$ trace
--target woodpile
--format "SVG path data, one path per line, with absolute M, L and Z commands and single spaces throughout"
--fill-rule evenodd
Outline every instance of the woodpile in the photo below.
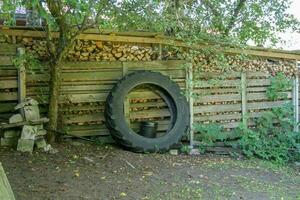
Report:
M 134 45 L 124 44 L 118 44 L 109 42 L 93 41 L 87 41 L 77 40 L 74 46 L 67 56 L 68 60 L 73 61 L 78 61 L 76 60 L 83 61 L 150 61 L 155 59 L 155 55 L 152 47 L 146 47 Z
M 72 48 L 67 55 L 67 60 L 72 61 L 134 61 L 148 61 L 155 60 L 157 56 L 151 46 L 143 46 L 124 44 L 107 42 L 84 40 L 77 40 Z M 30 53 L 40 59 L 44 60 L 48 58 L 47 52 L 46 41 L 44 40 L 33 40 L 33 38 L 24 38 L 20 41 L 26 47 L 26 52 Z
M 195 69 L 200 72 L 208 72 L 243 71 L 254 71 L 267 72 L 273 75 L 279 72 L 283 72 L 290 77 L 297 73 L 297 68 L 294 62 L 286 60 L 278 59 L 272 59 L 252 58 L 241 59 L 237 56 L 226 56 L 226 61 L 222 63 L 217 61 L 213 56 L 206 56 L 202 54 L 194 57 L 193 60 L 193 64 Z
M 159 57 L 159 50 L 156 48 L 149 45 L 148 46 L 144 44 L 140 45 L 121 43 L 116 43 L 99 41 L 83 40 L 77 40 L 65 58 L 70 61 L 149 61 L 156 60 L 160 58 L 164 60 L 177 59 L 182 59 L 191 57 L 188 52 L 179 50 L 174 48 L 162 48 L 161 57 Z M 200 72 L 248 71 L 256 71 L 267 72 L 273 75 L 279 72 L 283 72 L 288 76 L 294 76 L 297 72 L 297 67 L 293 61 L 278 59 L 248 58 L 241 59 L 240 56 L 229 55 L 225 57 L 226 62 L 220 62 L 213 53 L 198 53 L 193 56 L 192 61 L 196 70 Z M 50 57 L 47 53 L 46 41 L 44 40 L 28 37 L 22 38 L 17 36 L 16 42 L 25 46 L 27 52 L 42 60 L 46 60 Z M 11 43 L 12 39 L 9 37 L 1 36 L 0 42 L 6 42 Z

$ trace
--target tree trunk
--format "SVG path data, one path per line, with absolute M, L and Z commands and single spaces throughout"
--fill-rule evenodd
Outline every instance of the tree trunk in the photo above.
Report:
M 48 142 L 52 143 L 55 141 L 58 121 L 58 109 L 59 103 L 60 87 L 61 71 L 61 67 L 59 63 L 55 63 L 50 65 L 50 84 L 49 103 L 49 108 L 48 115 L 49 117 L 48 132 L 47 136 Z

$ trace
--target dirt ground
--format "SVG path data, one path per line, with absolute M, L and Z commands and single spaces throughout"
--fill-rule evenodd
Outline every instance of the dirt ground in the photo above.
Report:
M 0 148 L 0 159 L 6 171 L 17 200 L 31 200 L 64 199 L 68 200 L 87 199 L 128 199 L 133 200 L 138 199 L 143 200 L 154 199 L 171 200 L 196 199 L 300 199 L 300 171 L 287 167 L 278 167 L 268 162 L 257 160 L 234 159 L 229 157 L 208 155 L 196 156 L 181 155 L 175 156 L 168 154 L 138 154 L 129 152 L 114 146 L 97 145 L 76 141 L 70 141 L 56 144 L 59 153 L 53 154 L 36 152 L 31 155 L 19 153 L 13 150 Z

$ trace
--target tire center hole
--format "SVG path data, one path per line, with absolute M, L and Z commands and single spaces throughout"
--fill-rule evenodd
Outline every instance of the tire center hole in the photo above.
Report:
M 161 137 L 168 133 L 173 127 L 176 117 L 173 109 L 175 105 L 173 100 L 166 91 L 162 88 L 158 86 L 153 84 L 145 83 L 135 87 L 128 93 L 124 99 L 124 116 L 126 120 L 127 124 L 135 133 L 143 136 L 149 138 L 156 138 Z

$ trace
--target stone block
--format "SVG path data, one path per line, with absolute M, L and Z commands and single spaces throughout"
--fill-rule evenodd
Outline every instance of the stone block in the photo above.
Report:
M 18 141 L 17 150 L 21 152 L 27 152 L 32 153 L 33 151 L 35 141 L 31 139 L 19 139 Z
M 43 129 L 43 124 L 38 124 L 40 125 L 36 125 L 38 131 L 39 130 Z
M 41 130 L 37 130 L 37 132 L 36 136 L 42 136 L 46 135 L 47 131 L 44 129 L 39 129 Z
M 5 130 L 3 134 L 3 137 L 6 138 L 19 138 L 21 133 L 21 131 L 16 129 L 8 129 L 10 130 Z
M 44 138 L 39 138 L 35 140 L 36 147 L 40 149 L 43 148 L 43 149 L 46 148 L 47 144 Z
M 25 107 L 26 106 L 37 106 L 38 104 L 39 103 L 35 100 L 29 97 L 27 97 L 23 102 L 18 104 L 15 106 L 15 110 L 21 109 Z
M 168 151 L 170 152 L 169 153 L 172 155 L 178 155 L 178 150 L 176 149 L 172 149 Z
M 36 126 L 24 125 L 22 131 L 21 135 L 21 139 L 32 139 L 34 140 L 37 133 L 37 128 Z
M 18 138 L 1 138 L 1 146 L 3 146 L 16 147 L 18 143 Z
M 23 108 L 24 110 L 25 119 L 28 121 L 31 120 L 36 120 L 40 119 L 40 115 L 38 106 L 37 105 L 35 106 L 26 106 Z
M 23 120 L 23 118 L 21 114 L 15 114 L 9 118 L 9 123 L 16 123 L 24 121 Z

